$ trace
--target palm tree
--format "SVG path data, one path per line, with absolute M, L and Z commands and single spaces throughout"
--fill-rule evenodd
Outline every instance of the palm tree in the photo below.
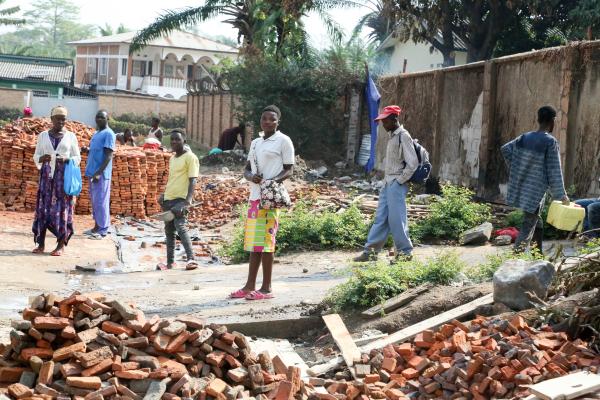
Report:
M 116 32 L 112 30 L 114 29 L 107 23 L 106 22 L 104 27 L 100 26 L 98 26 L 101 36 L 110 36 L 114 34 L 119 34 L 127 32 L 129 32 L 129 28 L 128 30 L 122 23 L 117 27 Z
M 25 19 L 12 17 L 12 16 L 20 11 L 20 7 L 18 5 L 13 7 L 6 8 L 4 9 L 0 9 L 0 25 L 20 25 L 25 23 Z M 7 0 L 0 0 L 0 5 L 4 3 Z
M 386 13 L 385 6 L 382 0 L 363 0 L 362 5 L 370 9 L 370 12 L 361 18 L 353 31 L 353 36 L 358 36 L 364 28 L 370 28 L 371 32 L 367 35 L 370 43 L 380 44 L 392 33 L 394 25 L 394 21 L 390 13 Z
M 341 30 L 326 11 L 336 7 L 356 5 L 354 1 L 346 0 L 206 0 L 204 5 L 199 7 L 190 7 L 180 10 L 168 11 L 149 26 L 139 31 L 133 40 L 130 51 L 134 52 L 145 46 L 151 41 L 175 30 L 191 26 L 217 16 L 224 16 L 228 17 L 224 22 L 229 24 L 238 30 L 238 41 L 242 46 L 242 50 L 250 54 L 254 52 L 267 53 L 271 52 L 277 56 L 282 57 L 285 52 L 286 45 L 291 45 L 296 52 L 303 52 L 307 47 L 307 36 L 301 18 L 314 10 L 319 15 L 331 34 L 341 40 L 342 35 Z

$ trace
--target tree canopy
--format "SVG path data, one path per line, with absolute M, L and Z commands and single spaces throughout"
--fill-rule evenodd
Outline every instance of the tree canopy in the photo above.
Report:
M 25 21 L 24 26 L 16 31 L 0 35 L 0 45 L 1 49 L 15 50 L 27 55 L 45 56 L 49 57 L 70 58 L 74 56 L 74 48 L 68 45 L 67 42 L 89 37 L 95 34 L 94 26 L 81 24 L 76 22 L 79 18 L 79 8 L 68 0 L 40 0 L 33 3 L 31 9 L 24 12 Z M 24 42 L 28 46 L 23 46 Z

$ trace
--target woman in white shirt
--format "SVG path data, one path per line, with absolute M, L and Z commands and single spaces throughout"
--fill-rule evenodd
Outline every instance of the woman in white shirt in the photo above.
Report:
M 253 140 L 248 156 L 248 161 L 243 175 L 250 183 L 249 209 L 245 229 L 244 247 L 250 254 L 249 271 L 247 281 L 244 287 L 230 294 L 230 298 L 244 298 L 248 300 L 259 300 L 273 298 L 271 283 L 275 246 L 275 240 L 279 222 L 279 209 L 260 209 L 260 184 L 264 181 L 272 180 L 278 182 L 282 182 L 292 176 L 292 169 L 294 162 L 294 148 L 290 138 L 277 130 L 281 117 L 281 113 L 278 107 L 272 105 L 264 108 L 260 122 L 262 131 L 259 138 Z M 263 270 L 263 279 L 261 288 L 256 290 L 256 279 L 261 263 Z
M 67 116 L 67 108 L 58 106 L 51 110 L 52 128 L 38 135 L 34 157 L 34 161 L 40 172 L 35 214 L 32 230 L 34 235 L 34 242 L 38 245 L 32 252 L 37 254 L 44 253 L 46 231 L 48 230 L 57 237 L 57 247 L 50 253 L 53 257 L 62 255 L 63 251 L 74 231 L 73 224 L 74 197 L 66 195 L 64 189 L 64 176 L 66 161 L 73 160 L 78 167 L 81 160 L 78 142 L 74 133 L 68 131 L 64 128 Z

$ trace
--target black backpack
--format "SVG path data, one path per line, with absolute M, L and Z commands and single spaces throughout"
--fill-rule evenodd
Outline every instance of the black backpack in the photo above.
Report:
M 411 138 L 417 156 L 418 162 L 418 166 L 417 168 L 409 180 L 409 182 L 417 184 L 422 184 L 426 182 L 429 177 L 431 172 L 432 166 L 429 160 L 429 153 L 423 146 L 418 143 L 418 140 Z M 399 139 L 400 145 L 401 147 L 401 139 Z

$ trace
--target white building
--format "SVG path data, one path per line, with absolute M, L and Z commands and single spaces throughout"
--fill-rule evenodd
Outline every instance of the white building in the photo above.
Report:
M 153 40 L 145 48 L 129 55 L 129 47 L 136 32 L 131 32 L 72 42 L 68 43 L 76 47 L 75 86 L 101 91 L 122 90 L 155 95 L 168 98 L 179 99 L 187 95 L 186 83 L 190 80 L 198 80 L 209 76 L 207 69 L 219 63 L 225 58 L 236 59 L 238 55 L 238 49 L 191 33 L 180 31 L 173 31 L 169 36 Z
M 387 61 L 389 65 L 382 65 L 383 71 L 387 74 L 395 74 L 424 71 L 443 67 L 443 57 L 442 53 L 435 49 L 431 51 L 432 46 L 428 43 L 415 43 L 411 40 L 405 41 L 401 39 L 397 33 L 393 32 L 382 43 L 377 50 L 378 53 L 388 53 Z M 462 40 L 455 36 L 454 41 L 456 46 L 455 53 L 455 65 L 467 64 L 467 52 L 465 44 Z M 438 40 L 443 43 L 443 40 L 440 33 Z

